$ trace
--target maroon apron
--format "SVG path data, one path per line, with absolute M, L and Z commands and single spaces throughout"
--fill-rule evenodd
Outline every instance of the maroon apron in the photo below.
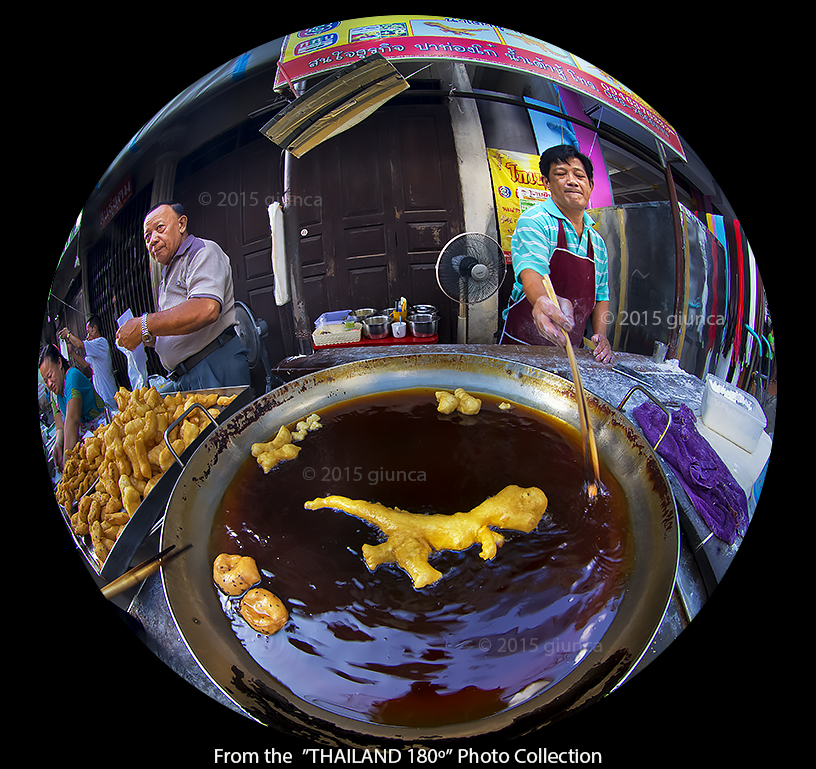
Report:
M 569 335 L 572 345 L 577 348 L 581 345 L 586 324 L 596 302 L 594 253 L 591 238 L 588 243 L 587 257 L 581 257 L 567 250 L 563 221 L 558 219 L 559 230 L 556 247 L 550 259 L 550 278 L 556 295 L 570 300 L 573 304 L 574 326 Z M 522 296 L 517 302 L 510 306 L 499 344 L 551 345 L 549 341 L 543 337 L 536 327 L 532 317 L 532 306 L 526 296 Z

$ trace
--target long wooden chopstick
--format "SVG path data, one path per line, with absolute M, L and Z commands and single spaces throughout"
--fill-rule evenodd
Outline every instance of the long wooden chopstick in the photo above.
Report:
M 566 341 L 566 349 L 570 364 L 574 384 L 576 388 L 576 393 L 580 425 L 584 446 L 584 450 L 587 472 L 588 494 L 591 500 L 598 495 L 600 484 L 600 473 L 599 462 L 595 437 L 590 424 L 588 406 L 572 344 L 567 333 L 563 331 Z M 548 274 L 543 277 L 543 283 L 549 298 L 558 306 L 558 300 Z
M 176 547 L 173 544 L 163 551 L 140 564 L 101 588 L 101 592 L 106 599 L 110 600 L 129 588 L 139 584 L 161 567 L 163 557 Z

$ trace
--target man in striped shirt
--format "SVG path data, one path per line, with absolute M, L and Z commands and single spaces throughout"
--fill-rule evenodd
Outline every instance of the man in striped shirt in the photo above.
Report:
M 574 346 L 580 346 L 587 321 L 591 321 L 596 360 L 611 364 L 615 358 L 606 334 L 609 321 L 608 254 L 603 238 L 593 228 L 594 220 L 585 212 L 594 186 L 592 165 L 588 158 L 568 144 L 546 149 L 540 158 L 540 169 L 550 189 L 551 197 L 529 209 L 520 216 L 511 243 L 512 261 L 516 278 L 505 320 L 502 344 L 567 344 L 564 337 L 567 333 Z M 547 297 L 542 278 L 549 274 L 559 300 L 557 305 Z

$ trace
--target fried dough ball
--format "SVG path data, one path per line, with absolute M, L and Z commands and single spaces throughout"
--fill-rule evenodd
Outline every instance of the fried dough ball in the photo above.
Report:
M 454 392 L 454 395 L 458 398 L 459 402 L 458 410 L 462 413 L 468 415 L 475 415 L 480 411 L 481 405 L 481 400 L 470 395 L 461 388 L 457 388 Z
M 168 447 L 163 445 L 161 450 L 159 453 L 159 461 L 160 471 L 163 473 L 173 466 L 176 460 Z M 183 452 L 185 447 L 184 441 L 181 438 L 171 441 L 172 448 L 179 457 Z
M 216 557 L 213 567 L 213 579 L 217 586 L 227 595 L 238 596 L 262 580 L 254 559 L 250 557 L 223 553 Z
M 481 400 L 470 395 L 462 388 L 457 388 L 453 394 L 446 391 L 437 391 L 435 394 L 438 404 L 437 410 L 441 413 L 446 414 L 450 414 L 456 411 L 466 415 L 474 415 L 479 413 L 482 404 Z
M 110 512 L 104 516 L 104 519 L 109 525 L 122 527 L 129 521 L 130 515 L 125 511 Z
M 267 635 L 271 635 L 282 629 L 288 620 L 288 612 L 281 600 L 274 594 L 267 590 L 260 588 L 255 588 L 248 591 L 241 599 L 239 611 L 246 622 L 257 632 Z
M 96 521 L 100 521 L 102 517 L 102 509 L 99 500 L 93 496 L 88 499 L 90 499 L 90 503 L 87 514 L 86 522 L 90 525 Z
M 459 405 L 458 399 L 450 393 L 445 391 L 439 391 L 435 393 L 438 404 L 437 410 L 444 414 L 449 414 L 455 411 Z

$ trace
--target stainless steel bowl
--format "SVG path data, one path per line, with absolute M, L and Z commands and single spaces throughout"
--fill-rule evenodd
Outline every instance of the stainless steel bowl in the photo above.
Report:
M 435 314 L 425 313 L 408 315 L 407 319 L 409 332 L 412 336 L 419 337 L 425 337 L 437 335 L 439 316 Z
M 364 308 L 355 310 L 349 314 L 348 319 L 357 322 L 362 322 L 367 317 L 378 314 L 376 310 L 372 308 Z
M 391 325 L 391 319 L 384 315 L 372 315 L 363 319 L 363 333 L 365 337 L 372 339 L 379 339 L 387 337 L 390 333 Z
M 429 314 L 438 315 L 438 310 L 434 305 L 430 305 L 420 304 L 422 305 L 417 305 L 412 308 L 411 314 Z

